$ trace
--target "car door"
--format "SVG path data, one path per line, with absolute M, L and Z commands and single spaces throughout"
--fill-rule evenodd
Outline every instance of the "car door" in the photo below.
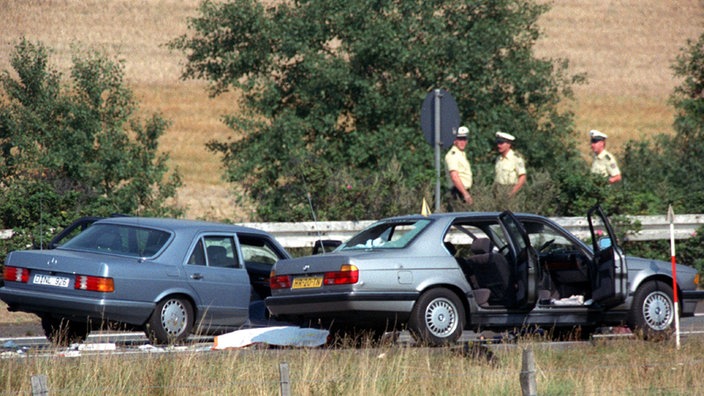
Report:
M 242 324 L 247 320 L 251 289 L 248 274 L 242 262 L 236 237 L 232 235 L 205 234 L 200 236 L 192 248 L 188 261 L 184 266 L 188 282 L 191 287 L 198 296 L 200 301 L 198 308 L 201 314 L 203 326 L 230 326 Z
M 616 236 L 606 216 L 600 206 L 596 205 L 588 211 L 588 219 L 594 255 L 590 268 L 590 275 L 592 286 L 592 300 L 607 308 L 618 305 L 625 300 L 627 289 L 627 273 L 626 264 L 621 250 L 618 246 Z
M 537 298 L 538 283 L 541 277 L 538 262 L 538 256 L 535 250 L 531 245 L 528 235 L 520 221 L 508 210 L 500 214 L 499 219 L 509 238 L 509 245 L 511 253 L 515 259 L 516 300 L 515 301 L 516 307 L 531 307 L 535 305 Z
M 274 240 L 266 236 L 254 234 L 238 233 L 238 239 L 246 269 L 249 276 L 253 291 L 253 300 L 266 298 L 271 295 L 269 283 L 269 278 L 273 265 L 281 259 L 289 258 L 289 256 L 276 244 Z

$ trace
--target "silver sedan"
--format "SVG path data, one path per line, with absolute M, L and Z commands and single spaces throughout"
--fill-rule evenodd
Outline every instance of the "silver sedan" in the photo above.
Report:
M 671 263 L 626 256 L 618 244 L 611 226 L 600 208 L 595 206 L 588 214 L 591 242 L 587 244 L 546 217 L 531 214 L 495 213 L 451 213 L 403 216 L 381 220 L 362 231 L 331 253 L 280 261 L 274 266 L 270 279 L 272 295 L 266 299 L 267 308 L 278 318 L 307 325 L 320 325 L 335 329 L 368 329 L 380 331 L 407 327 L 420 342 L 437 346 L 458 340 L 463 330 L 548 328 L 569 329 L 578 326 L 588 331 L 602 325 L 626 324 L 648 336 L 668 332 L 673 324 L 675 309 Z M 698 272 L 689 266 L 677 265 L 677 289 L 681 316 L 692 316 L 704 293 L 698 290 Z

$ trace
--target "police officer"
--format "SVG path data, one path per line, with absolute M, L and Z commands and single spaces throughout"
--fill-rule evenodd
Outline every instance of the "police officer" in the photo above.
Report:
M 473 205 L 473 199 L 469 191 L 472 185 L 472 173 L 470 164 L 465 151 L 467 144 L 469 129 L 465 126 L 460 126 L 456 133 L 452 148 L 445 154 L 445 161 L 450 181 L 449 185 L 453 201 L 459 201 L 469 205 Z
M 605 149 L 607 135 L 597 130 L 590 130 L 590 138 L 591 148 L 594 154 L 593 160 L 591 168 L 591 173 L 601 175 L 608 178 L 608 182 L 611 184 L 616 183 L 622 180 L 621 173 L 614 156 Z
M 506 196 L 511 199 L 516 195 L 526 182 L 526 173 L 525 162 L 522 156 L 513 150 L 513 143 L 515 139 L 514 135 L 499 131 L 495 133 L 497 149 L 499 155 L 496 160 L 495 165 L 495 183 L 497 195 Z

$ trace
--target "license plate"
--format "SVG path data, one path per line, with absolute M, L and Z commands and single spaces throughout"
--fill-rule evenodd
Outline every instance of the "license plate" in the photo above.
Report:
M 293 289 L 312 288 L 317 288 L 322 286 L 322 281 L 323 279 L 321 275 L 317 277 L 310 277 L 294 278 L 292 286 Z
M 68 287 L 70 282 L 70 278 L 48 275 L 36 274 L 33 278 L 33 283 L 35 284 L 52 286 L 61 287 Z

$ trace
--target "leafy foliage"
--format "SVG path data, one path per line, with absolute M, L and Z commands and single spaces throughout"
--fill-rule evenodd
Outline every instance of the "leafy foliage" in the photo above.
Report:
M 50 50 L 41 44 L 22 39 L 16 46 L 10 61 L 15 74 L 5 71 L 0 77 L 2 92 L 0 104 L 0 207 L 0 226 L 40 238 L 47 236 L 51 228 L 64 225 L 83 214 L 106 215 L 116 212 L 128 214 L 161 215 L 178 215 L 180 209 L 166 204 L 167 199 L 174 196 L 181 179 L 177 172 L 170 173 L 167 165 L 168 155 L 158 152 L 158 140 L 168 126 L 168 122 L 156 114 L 143 122 L 134 117 L 137 105 L 130 90 L 123 84 L 123 65 L 94 51 L 74 57 L 69 81 L 62 85 L 62 75 L 49 67 Z
M 493 179 L 494 133 L 498 130 L 510 131 L 520 137 L 519 149 L 528 159 L 532 170 L 550 172 L 567 164 L 584 167 L 569 136 L 573 116 L 555 109 L 560 99 L 571 96 L 570 85 L 582 80 L 580 76 L 566 76 L 567 62 L 535 59 L 531 49 L 539 34 L 535 21 L 547 8 L 529 1 L 385 1 L 337 0 L 280 2 L 268 8 L 253 0 L 234 0 L 226 3 L 202 2 L 199 16 L 190 20 L 190 33 L 171 42 L 172 48 L 182 50 L 189 59 L 182 76 L 209 80 L 213 96 L 232 88 L 242 89 L 245 112 L 225 119 L 239 138 L 229 142 L 210 142 L 208 148 L 223 155 L 230 182 L 242 185 L 258 207 L 259 218 L 272 221 L 308 219 L 306 198 L 310 196 L 321 218 L 339 220 L 418 211 L 421 196 L 434 185 L 433 152 L 418 129 L 420 106 L 427 92 L 440 87 L 453 92 L 465 122 L 473 132 L 470 147 L 471 162 L 477 165 L 478 184 Z M 341 192 L 329 186 L 375 186 L 370 177 L 382 173 L 377 180 L 388 182 L 403 197 L 380 190 L 364 189 L 372 197 L 343 202 L 336 198 Z M 395 205 L 367 206 L 388 199 L 397 200 Z

